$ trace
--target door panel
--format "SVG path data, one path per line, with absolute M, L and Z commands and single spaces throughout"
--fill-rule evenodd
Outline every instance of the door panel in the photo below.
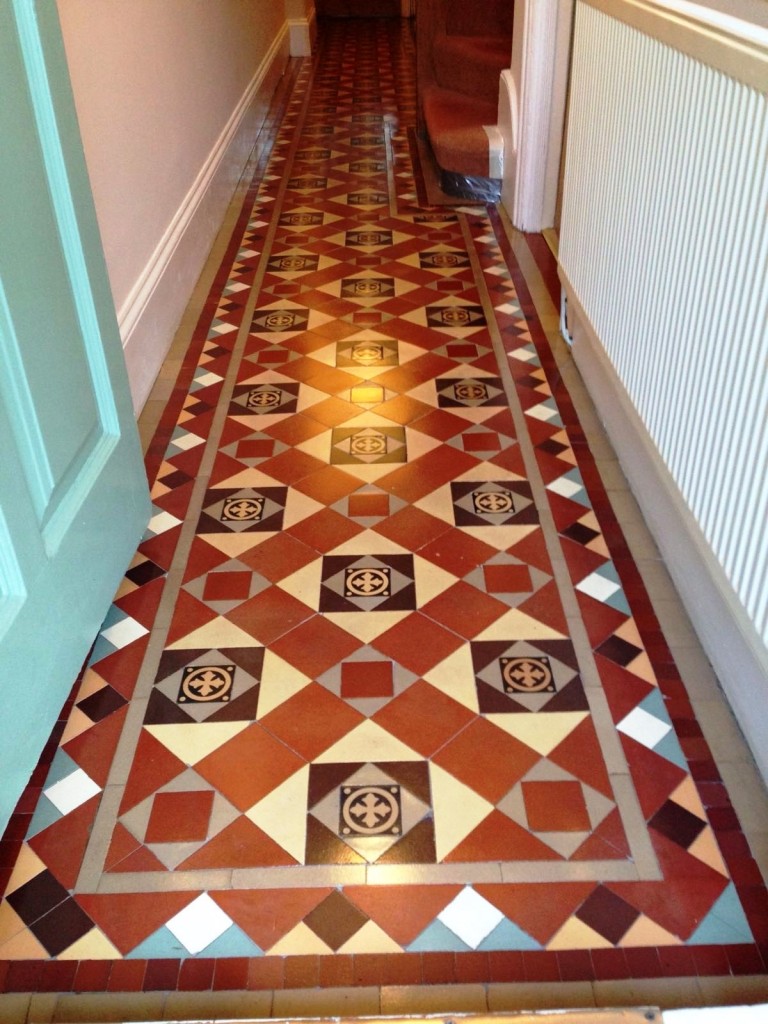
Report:
M 6 715 L 0 716 L 0 828 L 24 787 L 148 520 L 149 502 L 117 326 L 80 141 L 54 0 L 0 0 L 0 313 L 0 684 L 5 690 Z

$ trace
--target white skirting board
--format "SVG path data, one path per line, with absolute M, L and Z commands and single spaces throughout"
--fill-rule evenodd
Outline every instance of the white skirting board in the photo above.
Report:
M 574 340 L 572 355 L 616 452 L 624 472 L 700 640 L 752 752 L 763 779 L 768 783 L 768 652 L 725 575 L 642 422 L 561 268 L 568 301 L 568 324 Z
M 229 203 L 251 152 L 277 82 L 284 71 L 290 49 L 290 33 L 287 21 L 236 106 L 190 188 L 118 313 L 118 318 L 135 410 L 138 414 L 148 397 L 220 226 Z

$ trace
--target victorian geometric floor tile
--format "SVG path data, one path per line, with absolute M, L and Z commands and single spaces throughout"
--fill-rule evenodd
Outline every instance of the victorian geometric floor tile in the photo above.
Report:
M 697 719 L 700 704 L 687 694 L 610 504 L 559 370 L 516 255 L 519 245 L 494 206 L 428 204 L 409 140 L 415 123 L 414 52 L 408 29 L 389 19 L 326 24 L 317 57 L 293 62 L 268 124 L 272 134 L 241 203 L 232 236 L 146 461 L 155 509 L 46 755 L 6 836 L 0 946 L 6 988 L 50 990 L 102 969 L 115 987 L 157 987 L 161 974 L 183 989 L 231 977 L 233 987 L 313 987 L 330 978 L 384 984 L 465 980 L 599 980 L 680 974 L 765 973 L 768 900 L 756 862 Z

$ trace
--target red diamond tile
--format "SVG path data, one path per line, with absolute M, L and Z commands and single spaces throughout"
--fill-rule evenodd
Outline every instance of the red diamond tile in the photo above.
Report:
M 444 659 L 461 645 L 462 641 L 460 637 L 447 631 L 417 611 L 378 637 L 372 644 L 378 650 L 417 674 L 422 675 Z
M 241 555 L 239 560 L 274 583 L 281 580 L 317 558 L 317 551 L 296 538 L 286 533 L 281 533 L 262 542 Z
M 259 471 L 290 486 L 297 481 L 322 468 L 324 464 L 319 459 L 298 450 L 288 450 L 258 465 Z
M 312 760 L 364 720 L 364 716 L 318 684 L 312 683 L 297 694 L 277 707 L 261 720 L 264 727 L 307 760 Z
M 296 489 L 324 504 L 330 506 L 359 488 L 361 480 L 332 466 L 328 466 L 295 483 Z
M 356 699 L 389 697 L 394 694 L 394 688 L 391 663 L 372 661 L 366 662 L 358 661 L 342 662 L 341 669 L 341 697 L 345 699 Z
M 374 717 L 374 721 L 425 757 L 429 757 L 476 717 L 473 712 L 441 692 L 435 687 L 419 680 L 379 711 Z
M 339 661 L 344 659 L 361 646 L 359 641 L 334 624 L 326 620 L 319 615 L 315 615 L 276 641 L 270 648 L 280 657 L 287 661 L 306 675 L 316 678 Z
M 326 508 L 302 520 L 287 531 L 288 535 L 313 548 L 318 552 L 325 553 L 332 550 L 362 531 L 362 526 L 340 515 L 332 509 Z
M 413 506 L 407 506 L 374 527 L 376 531 L 410 551 L 416 552 L 423 546 L 447 531 L 451 527 L 443 521 Z
M 541 759 L 539 754 L 483 719 L 477 719 L 433 756 L 433 761 L 487 799 L 495 803 L 500 800 L 527 771 Z
M 422 608 L 424 614 L 464 637 L 470 639 L 489 626 L 508 610 L 508 606 L 500 601 L 483 593 L 465 582 L 460 581 L 447 589 Z
M 523 781 L 522 791 L 528 823 L 531 829 L 538 832 L 555 832 L 590 831 L 591 825 L 582 789 L 578 782 L 564 780 L 560 781 Z
M 154 798 L 145 836 L 145 842 L 154 843 L 199 841 L 206 838 L 214 796 L 213 791 L 195 791 L 157 793 Z
M 235 608 L 227 614 L 227 619 L 263 644 L 268 644 L 314 614 L 312 609 L 296 599 L 277 586 L 272 586 Z
M 220 792 L 241 811 L 246 811 L 303 766 L 304 761 L 259 724 L 254 723 L 218 748 L 195 765 L 196 771 Z M 259 771 L 248 770 L 250 765 L 259 765 Z

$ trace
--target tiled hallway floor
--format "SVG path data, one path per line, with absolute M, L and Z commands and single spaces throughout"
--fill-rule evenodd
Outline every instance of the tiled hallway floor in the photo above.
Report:
M 631 1003 L 657 992 L 691 1005 L 764 995 L 768 899 L 742 827 L 759 843 L 768 828 L 761 801 L 740 825 L 722 778 L 729 775 L 763 800 L 713 680 L 673 600 L 562 348 L 559 367 L 547 340 L 557 316 L 527 242 L 507 232 L 500 212 L 482 207 L 424 206 L 410 160 L 408 127 L 415 121 L 411 42 L 396 20 L 329 26 L 319 58 L 301 63 L 271 150 L 265 148 L 147 457 L 156 512 L 92 653 L 45 777 L 39 771 L 5 841 L 8 885 L 0 909 L 0 972 L 8 993 L 145 992 L 150 1015 L 179 1013 L 180 1002 L 156 1005 L 157 993 L 249 990 L 252 1017 L 324 1008 L 330 1013 L 508 1009 L 514 1006 Z M 641 580 L 648 568 L 667 635 L 695 692 L 687 692 Z M 699 724 L 706 712 L 725 762 L 718 767 Z M 616 521 L 608 490 L 623 509 L 635 559 Z

